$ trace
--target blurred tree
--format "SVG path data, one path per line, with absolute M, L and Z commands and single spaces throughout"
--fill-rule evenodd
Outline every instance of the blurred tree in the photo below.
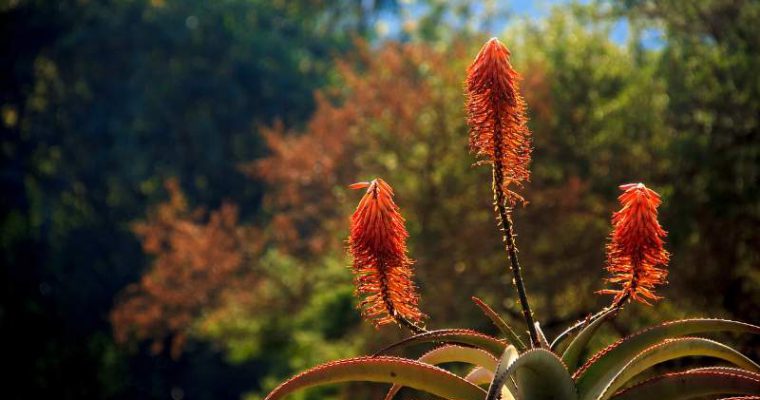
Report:
M 131 285 L 123 292 L 121 304 L 112 314 L 112 322 L 117 342 L 125 343 L 134 335 L 138 340 L 153 339 L 153 352 L 160 353 L 163 349 L 164 343 L 168 341 L 172 356 L 177 358 L 183 349 L 189 329 L 205 307 L 215 307 L 219 302 L 220 292 L 231 284 L 241 285 L 246 291 L 255 289 L 255 282 L 249 279 L 239 279 L 246 255 L 255 250 L 255 232 L 238 225 L 238 214 L 237 207 L 227 203 L 208 215 L 201 209 L 190 211 L 187 202 L 176 181 L 170 180 L 166 185 L 170 198 L 168 202 L 158 205 L 149 216 L 147 221 L 135 224 L 133 229 L 141 239 L 145 253 L 157 256 L 152 268 L 145 273 L 139 283 Z M 242 278 L 253 278 L 247 275 Z
M 234 0 L 221 2 L 156 0 L 77 1 L 7 0 L 0 1 L 0 150 L 1 178 L 0 250 L 2 259 L 2 335 L 6 343 L 16 343 L 8 357 L 15 367 L 6 379 L 25 391 L 11 390 L 25 397 L 167 397 L 171 387 L 197 382 L 197 371 L 188 365 L 154 357 L 153 376 L 133 368 L 127 363 L 140 363 L 140 357 L 127 359 L 112 345 L 107 317 L 115 293 L 138 277 L 145 260 L 128 224 L 144 213 L 146 205 L 160 199 L 163 179 L 176 175 L 191 201 L 215 208 L 227 197 L 245 204 L 244 218 L 256 214 L 261 191 L 237 170 L 236 164 L 262 154 L 260 137 L 252 133 L 258 125 L 280 120 L 289 126 L 299 124 L 313 109 L 311 93 L 330 79 L 332 57 L 350 48 L 353 35 L 368 35 L 377 13 L 395 6 L 392 0 L 357 2 Z M 217 381 L 207 396 L 237 396 L 229 386 Z
M 672 202 L 679 204 L 666 219 L 671 226 L 673 244 L 682 250 L 674 256 L 679 264 L 694 266 L 684 270 L 689 286 L 700 288 L 700 293 L 692 299 L 696 308 L 727 313 L 742 320 L 760 321 L 760 267 L 760 206 L 760 78 L 757 73 L 760 67 L 760 3 L 753 1 L 712 0 L 697 2 L 629 0 L 613 2 L 613 15 L 626 17 L 661 35 L 662 56 L 657 63 L 657 74 L 665 81 L 668 99 L 667 122 L 675 133 L 668 149 L 672 162 Z

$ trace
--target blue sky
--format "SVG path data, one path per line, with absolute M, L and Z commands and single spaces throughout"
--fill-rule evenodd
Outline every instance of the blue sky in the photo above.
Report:
M 514 0 L 510 1 L 504 1 L 503 4 L 507 4 L 517 16 L 526 16 L 534 18 L 539 18 L 547 15 L 552 6 L 565 4 L 573 2 L 570 0 L 541 0 L 537 1 L 523 0 Z M 626 23 L 622 21 L 614 26 L 611 32 L 610 37 L 615 41 L 619 43 L 625 43 L 628 33 L 628 28 Z M 578 0 L 582 4 L 587 4 L 590 0 Z
M 573 2 L 573 0 L 539 0 L 535 1 L 527 0 L 490 0 L 492 1 L 473 2 L 476 14 L 484 12 L 487 2 L 498 6 L 500 14 L 507 11 L 510 17 L 497 18 L 486 30 L 485 34 L 496 36 L 502 34 L 509 23 L 515 19 L 511 17 L 537 19 L 548 15 L 552 7 Z M 628 27 L 626 21 L 621 21 L 613 27 L 610 36 L 614 41 L 621 44 L 626 42 L 628 34 Z M 412 16 L 419 15 L 425 12 L 419 0 L 400 0 L 402 10 Z M 401 29 L 401 21 L 396 18 L 381 18 L 381 22 L 391 36 Z M 650 37 L 645 37 L 644 46 L 655 47 L 659 44 L 656 31 L 652 31 Z M 587 3 L 591 0 L 577 0 L 581 3 Z

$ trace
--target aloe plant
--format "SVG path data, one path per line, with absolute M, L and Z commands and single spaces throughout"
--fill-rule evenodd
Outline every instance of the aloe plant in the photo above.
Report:
M 517 88 L 517 74 L 508 62 L 509 50 L 495 38 L 484 45 L 468 72 L 467 84 L 471 150 L 492 168 L 496 219 L 504 238 L 508 267 L 513 276 L 529 339 L 527 343 L 488 305 L 474 296 L 473 301 L 502 334 L 498 338 L 468 329 L 427 330 L 424 325 L 426 317 L 417 307 L 418 297 L 413 282 L 413 260 L 407 255 L 405 222 L 394 202 L 392 188 L 381 179 L 350 185 L 354 189 L 367 189 L 352 219 L 349 249 L 353 257 L 357 294 L 365 296 L 359 307 L 366 318 L 377 326 L 393 323 L 410 330 L 412 336 L 385 347 L 373 355 L 327 363 L 301 373 L 281 384 L 268 395 L 267 400 L 281 399 L 294 391 L 314 386 L 354 381 L 384 382 L 391 385 L 385 400 L 390 400 L 404 386 L 449 399 L 476 400 L 565 400 L 682 399 L 703 398 L 760 399 L 760 365 L 725 344 L 694 335 L 728 332 L 753 335 L 760 334 L 760 326 L 730 320 L 701 318 L 666 322 L 626 336 L 583 360 L 591 340 L 604 323 L 614 318 L 631 302 L 647 304 L 660 299 L 653 290 L 664 283 L 669 254 L 663 246 L 666 233 L 657 220 L 658 194 L 641 183 L 622 185 L 621 209 L 613 214 L 606 269 L 613 275 L 606 281 L 619 287 L 598 292 L 615 295 L 609 306 L 570 327 L 549 342 L 532 312 L 522 280 L 511 210 L 524 199 L 513 190 L 529 177 L 530 133 L 525 124 L 525 106 Z M 718 365 L 665 373 L 651 377 L 665 361 L 696 356 L 718 361 Z M 389 355 L 391 351 L 410 346 L 430 344 L 434 348 L 415 360 Z M 468 372 L 457 375 L 438 366 L 452 361 L 472 365 Z
M 627 336 L 593 355 L 581 365 L 568 363 L 579 348 L 583 351 L 597 326 L 587 325 L 571 339 L 571 345 L 563 351 L 539 348 L 527 349 L 520 353 L 505 340 L 466 330 L 441 330 L 414 335 L 374 356 L 333 362 L 311 369 L 285 382 L 271 393 L 266 399 L 278 399 L 295 390 L 317 385 L 351 381 L 387 382 L 394 385 L 386 399 L 390 399 L 403 386 L 425 391 L 447 399 L 603 400 L 636 399 L 684 399 L 739 395 L 749 398 L 753 395 L 760 396 L 760 366 L 732 348 L 714 341 L 687 336 L 719 332 L 760 334 L 760 326 L 720 319 L 690 319 L 664 323 Z M 665 374 L 640 382 L 636 377 L 662 362 L 688 356 L 710 357 L 732 364 L 736 367 L 710 367 Z M 441 346 L 415 360 L 384 356 L 388 350 L 419 343 L 428 343 Z M 471 372 L 464 376 L 457 376 L 435 365 L 455 361 L 473 365 Z

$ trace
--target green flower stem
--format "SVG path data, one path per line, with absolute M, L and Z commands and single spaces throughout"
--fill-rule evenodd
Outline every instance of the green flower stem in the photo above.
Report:
M 503 173 L 498 163 L 494 163 L 493 168 L 493 187 L 495 207 L 500 228 L 504 234 L 503 238 L 510 263 L 510 267 L 513 277 L 513 282 L 517 290 L 519 299 L 522 309 L 522 313 L 527 325 L 532 347 L 536 348 L 541 347 L 536 330 L 532 311 L 529 304 L 525 287 L 522 277 L 515 237 L 513 225 L 506 198 L 503 191 L 504 185 Z

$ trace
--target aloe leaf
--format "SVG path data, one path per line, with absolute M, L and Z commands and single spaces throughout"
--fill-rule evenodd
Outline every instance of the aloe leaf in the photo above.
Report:
M 578 367 L 579 361 L 583 351 L 600 326 L 606 321 L 609 316 L 618 310 L 614 309 L 609 310 L 597 318 L 580 331 L 569 343 L 566 349 L 562 354 L 562 360 L 568 368 L 572 371 Z
M 588 397 L 590 393 L 599 393 L 619 370 L 633 358 L 642 351 L 666 339 L 699 333 L 723 331 L 728 332 L 735 332 L 760 333 L 760 327 L 735 321 L 716 319 L 690 319 L 669 322 L 646 329 L 621 339 L 596 354 L 574 373 L 574 377 L 581 399 L 591 399 L 595 397 Z
M 418 359 L 418 361 L 433 365 L 451 362 L 461 362 L 483 367 L 492 372 L 495 370 L 498 361 L 492 354 L 484 350 L 477 348 L 452 345 L 446 345 L 434 349 L 426 353 Z
M 472 383 L 476 385 L 481 385 L 492 382 L 493 377 L 493 372 L 486 369 L 482 367 L 475 367 L 465 376 L 465 380 Z
M 557 355 L 548 350 L 538 349 L 527 356 L 523 361 L 519 359 L 512 364 L 510 374 L 514 375 L 517 386 L 517 393 L 516 398 L 524 399 L 549 400 L 573 400 L 579 398 L 575 389 L 575 383 L 564 365 Z
M 727 373 L 737 375 L 742 375 L 760 381 L 760 373 L 751 371 L 744 369 L 739 368 L 725 367 L 714 366 L 712 367 L 704 367 L 691 369 L 685 372 L 710 372 Z
M 538 341 L 541 347 L 541 348 L 550 349 L 550 346 L 546 337 L 541 327 L 540 328 L 540 323 L 536 321 L 534 325 L 536 332 Z
M 313 368 L 293 377 L 276 388 L 264 400 L 273 400 L 280 399 L 295 391 L 311 387 L 335 383 L 355 381 L 362 381 L 394 383 L 424 391 L 443 398 L 467 400 L 482 400 L 485 393 L 483 389 L 443 369 L 416 361 L 397 357 L 362 357 L 331 362 Z
M 670 339 L 647 349 L 635 357 L 618 372 L 607 385 L 599 396 L 592 392 L 589 398 L 602 399 L 607 399 L 632 378 L 643 371 L 659 363 L 678 358 L 689 356 L 705 356 L 719 358 L 751 371 L 760 372 L 760 367 L 751 360 L 737 351 L 725 345 L 711 340 L 700 338 L 682 338 L 678 339 Z
M 494 372 L 497 362 L 496 358 L 489 353 L 483 350 L 475 348 L 449 345 L 433 349 L 419 358 L 417 361 L 432 365 L 437 365 L 450 362 L 462 362 L 484 367 L 487 371 Z M 391 400 L 402 387 L 400 384 L 394 384 L 386 395 L 385 400 Z
M 760 400 L 760 396 L 743 396 L 742 397 L 738 397 L 722 398 L 718 400 Z
M 479 332 L 467 329 L 442 329 L 415 335 L 393 344 L 377 352 L 375 355 L 381 355 L 395 349 L 415 344 L 432 342 L 439 343 L 454 343 L 472 346 L 482 349 L 490 353 L 496 357 L 499 357 L 507 346 L 504 342 Z
M 509 378 L 509 367 L 518 359 L 519 354 L 513 345 L 507 347 L 501 356 L 498 363 L 492 380 L 487 393 L 486 400 L 490 400 L 501 399 L 502 391 Z
M 569 339 L 575 337 L 577 331 L 586 327 L 601 317 L 607 318 L 622 310 L 622 304 L 618 304 L 603 309 L 593 315 L 591 315 L 580 321 L 574 324 L 558 335 L 552 342 L 550 348 L 556 354 L 561 354 L 566 350 L 570 343 Z
M 560 358 L 550 351 L 543 349 L 534 349 L 524 352 L 505 369 L 498 367 L 487 395 L 486 400 L 498 399 L 498 390 L 506 383 L 515 398 L 535 400 L 576 400 L 577 396 L 572 378 Z
M 679 400 L 720 395 L 760 395 L 760 380 L 753 379 L 745 376 L 727 373 L 703 371 L 701 372 L 686 372 L 666 374 L 643 382 L 619 392 L 612 397 L 613 400 L 631 400 L 650 399 Z
M 571 339 L 575 338 L 578 332 L 563 332 L 550 343 L 550 349 L 556 354 L 560 354 L 564 353 L 571 342 Z
M 520 399 L 553 400 L 577 400 L 577 394 L 574 383 L 566 367 L 555 354 L 546 350 L 538 349 L 525 359 L 524 366 L 519 358 L 510 368 L 514 371 L 518 392 L 515 397 Z
M 490 306 L 477 297 L 473 296 L 472 299 L 475 303 L 492 322 L 506 337 L 510 344 L 514 345 L 519 352 L 525 351 L 527 347 L 517 334 L 513 330 Z

